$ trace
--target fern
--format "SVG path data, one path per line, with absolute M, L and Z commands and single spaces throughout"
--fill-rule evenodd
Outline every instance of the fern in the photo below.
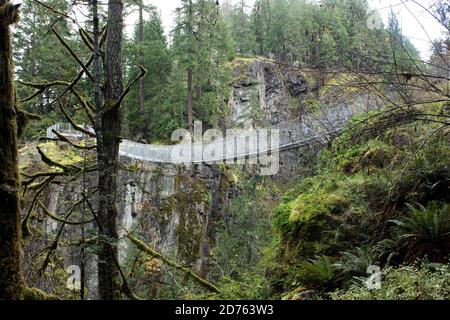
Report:
M 359 247 L 350 251 L 346 251 L 341 253 L 342 257 L 340 261 L 334 264 L 334 266 L 345 274 L 348 274 L 356 276 L 362 276 L 367 274 L 367 268 L 374 263 L 373 262 L 372 254 L 369 250 Z
M 437 202 L 432 202 L 426 207 L 419 204 L 416 208 L 408 204 L 410 211 L 409 216 L 399 220 L 389 220 L 398 226 L 398 239 L 407 250 L 406 254 L 407 258 L 412 258 L 421 257 L 428 255 L 431 260 L 440 260 L 444 259 L 449 250 L 450 244 L 450 204 L 443 205 Z
M 315 259 L 311 259 L 308 261 L 303 261 L 300 265 L 300 272 L 299 270 L 300 281 L 307 284 L 315 284 L 321 286 L 327 285 L 331 283 L 335 278 L 335 270 L 332 258 L 327 256 L 321 256 Z
M 392 265 L 394 258 L 399 256 L 400 254 L 399 250 L 400 250 L 401 245 L 399 240 L 397 239 L 384 239 L 377 243 L 374 250 L 378 253 L 378 259 L 385 261 L 385 265 L 386 267 Z

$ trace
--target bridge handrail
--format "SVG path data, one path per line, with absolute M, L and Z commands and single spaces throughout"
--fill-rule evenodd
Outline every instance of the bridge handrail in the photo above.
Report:
M 224 137 L 210 142 L 197 142 L 190 144 L 164 145 L 151 145 L 125 140 L 121 143 L 119 153 L 123 156 L 136 159 L 162 163 L 174 163 L 172 157 L 174 150 L 183 150 L 183 147 L 188 152 L 193 149 L 200 152 L 196 152 L 190 162 L 196 163 L 204 161 L 203 156 L 203 150 L 210 148 L 207 150 L 233 147 L 233 154 L 228 154 L 227 151 L 216 159 L 212 159 L 212 161 L 224 161 L 235 158 L 253 157 L 259 155 L 277 151 L 291 147 L 303 146 L 313 142 L 321 140 L 323 143 L 329 141 L 329 137 L 338 133 L 349 119 L 358 112 L 353 107 L 340 105 L 334 108 L 330 108 L 324 113 L 318 115 L 311 114 L 305 115 L 300 118 L 285 122 L 266 128 L 244 130 L 234 135 Z M 58 123 L 46 129 L 48 138 L 55 138 L 54 130 L 64 135 L 80 137 L 84 135 L 69 124 Z M 279 136 L 279 140 L 277 144 L 273 146 L 270 142 L 271 139 L 264 135 L 268 132 L 278 132 Z M 83 126 L 86 130 L 94 130 L 87 126 Z M 256 141 L 257 143 L 252 145 L 247 141 Z M 262 135 L 267 140 L 258 140 Z M 260 142 L 263 142 L 262 148 Z

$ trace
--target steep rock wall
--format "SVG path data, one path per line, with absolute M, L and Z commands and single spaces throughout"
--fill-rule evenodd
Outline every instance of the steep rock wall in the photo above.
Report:
M 202 276 L 207 276 L 210 250 L 216 242 L 217 224 L 226 219 L 228 202 L 236 191 L 230 178 L 221 166 L 196 165 L 194 169 L 173 165 L 142 162 L 122 157 L 118 181 L 117 205 L 119 214 L 119 262 L 124 265 L 134 259 L 133 246 L 124 237 L 126 230 L 133 231 L 142 240 L 157 250 L 179 262 L 191 266 Z M 249 59 L 241 58 L 233 62 L 234 83 L 229 105 L 230 111 L 227 126 L 231 128 L 257 128 L 275 125 L 299 116 L 301 101 L 308 95 L 308 86 L 304 76 L 296 68 L 288 68 L 265 59 Z M 73 203 L 81 199 L 83 188 L 83 182 L 81 178 L 75 181 L 54 185 L 45 193 L 44 201 L 50 210 L 59 215 L 63 215 Z M 299 171 L 299 154 L 297 150 L 281 153 L 280 160 L 281 173 L 274 178 L 291 177 Z M 96 298 L 96 267 L 95 248 L 86 254 L 85 260 L 89 298 Z M 79 267 L 81 259 L 79 246 L 60 247 L 64 260 L 64 268 L 74 265 Z M 39 213 L 44 222 L 43 232 L 46 245 L 57 233 L 62 224 Z M 66 226 L 62 237 L 66 243 L 80 238 L 80 226 Z M 95 187 L 96 179 L 95 173 L 86 176 L 85 187 L 90 191 Z M 40 285 L 44 290 L 53 287 L 49 281 L 43 281 Z M 96 236 L 93 228 L 86 230 L 86 236 Z M 159 290 L 155 289 L 151 294 L 155 298 L 160 296 Z M 44 245 L 34 245 L 37 249 L 42 249 Z M 95 211 L 95 197 L 92 202 Z M 32 256 L 27 259 L 31 265 Z
M 288 66 L 263 58 L 237 58 L 233 63 L 233 75 L 232 92 L 229 104 L 229 115 L 227 126 L 233 128 L 261 128 L 274 126 L 300 117 L 305 111 L 302 102 L 308 97 L 310 90 L 306 77 L 302 74 L 296 66 Z M 280 180 L 293 179 L 301 170 L 303 157 L 299 149 L 281 152 L 279 162 L 280 171 L 272 178 Z

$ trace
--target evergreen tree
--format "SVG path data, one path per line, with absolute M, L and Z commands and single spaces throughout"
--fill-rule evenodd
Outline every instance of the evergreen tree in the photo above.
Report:
M 215 1 L 207 0 L 183 0 L 181 5 L 177 10 L 176 26 L 173 31 L 173 42 L 172 51 L 178 72 L 185 72 L 186 90 L 185 102 L 188 128 L 192 130 L 194 117 L 210 124 L 217 123 L 219 113 L 225 111 L 226 89 L 226 80 L 227 74 L 225 68 L 226 63 L 233 57 L 232 47 L 228 32 L 219 15 L 219 8 Z
M 44 79 L 50 82 L 56 80 L 73 78 L 76 74 L 78 65 L 74 61 L 67 53 L 67 51 L 62 47 L 52 31 L 52 27 L 73 46 L 71 47 L 75 47 L 76 40 L 70 29 L 69 22 L 65 19 L 58 16 L 49 14 L 49 10 L 42 6 L 32 2 L 25 2 L 22 7 L 22 17 L 21 22 L 18 26 L 15 39 L 15 44 L 18 48 L 22 48 L 15 53 L 16 69 L 16 73 L 19 80 L 29 82 L 42 82 Z M 33 104 L 24 106 L 30 111 L 42 114 L 49 114 L 54 108 L 47 108 L 52 99 L 56 97 L 58 93 L 57 89 L 48 89 L 41 96 L 38 104 L 35 99 Z M 64 0 L 52 0 L 45 3 L 61 12 L 67 12 L 69 5 L 68 1 Z M 18 93 L 22 98 L 27 96 L 34 91 L 27 86 L 18 86 Z
M 161 109 L 166 97 L 167 87 L 171 70 L 171 58 L 159 13 L 154 6 L 149 6 L 144 9 L 149 15 L 148 21 L 143 21 L 142 29 L 143 39 L 140 39 L 141 28 L 138 24 L 135 29 L 134 36 L 126 45 L 126 58 L 127 70 L 136 70 L 136 65 L 141 64 L 148 71 L 147 75 L 142 81 L 142 86 L 132 88 L 130 93 L 127 98 L 125 110 L 127 118 L 127 123 L 128 135 L 133 138 L 142 139 L 146 140 L 151 139 L 156 140 L 161 138 Z M 129 77 L 131 79 L 136 77 L 136 72 L 130 72 Z M 141 97 L 143 102 L 143 111 L 140 104 Z
M 75 36 L 71 31 L 68 20 L 49 13 L 48 9 L 31 1 L 23 2 L 21 11 L 23 12 L 20 24 L 18 24 L 14 39 L 15 46 L 20 49 L 15 52 L 16 76 L 20 82 L 32 82 L 53 81 L 63 79 L 71 79 L 76 77 L 78 65 L 67 53 L 66 49 L 62 47 L 59 41 L 52 31 L 52 27 L 74 48 L 80 47 Z M 24 139 L 29 139 L 36 135 L 43 136 L 46 128 L 57 122 L 65 121 L 63 117 L 52 102 L 64 89 L 57 87 L 47 89 L 34 100 L 22 104 L 25 110 L 46 116 L 33 127 L 28 127 L 24 134 Z M 45 3 L 61 12 L 67 12 L 70 6 L 67 0 L 52 0 Z M 31 95 L 34 89 L 18 83 L 17 88 L 18 96 L 23 99 Z M 75 103 L 76 99 L 67 101 L 67 104 Z
M 386 61 L 387 63 L 385 69 L 391 79 L 397 78 L 399 74 L 411 72 L 411 70 L 416 70 L 416 64 L 419 59 L 419 54 L 410 41 L 410 40 L 403 36 L 400 24 L 398 18 L 392 10 L 389 15 L 387 30 L 388 36 L 388 44 Z
M 227 1 L 221 4 L 221 12 L 224 23 L 229 31 L 237 54 L 244 55 L 250 55 L 254 54 L 255 46 L 255 35 L 252 29 L 252 23 L 251 18 L 246 11 L 246 4 L 244 0 L 242 0 L 237 4 Z
M 449 69 L 450 53 L 448 49 L 450 42 L 450 38 L 445 41 L 442 39 L 436 39 L 432 44 L 431 48 L 432 52 L 430 59 L 430 65 L 433 76 L 444 79 L 449 77 Z

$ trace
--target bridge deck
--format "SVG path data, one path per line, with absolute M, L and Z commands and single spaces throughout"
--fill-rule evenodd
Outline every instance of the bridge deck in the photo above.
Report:
M 327 112 L 319 115 L 304 115 L 302 119 L 282 123 L 272 127 L 268 128 L 246 130 L 234 135 L 228 136 L 210 142 L 172 145 L 158 145 L 142 144 L 124 139 L 120 146 L 120 155 L 134 159 L 159 163 L 208 163 L 232 161 L 239 159 L 260 157 L 290 149 L 308 145 L 326 143 L 336 136 L 351 117 L 361 111 L 348 106 L 337 106 L 327 109 Z M 47 137 L 55 138 L 54 130 L 64 135 L 78 137 L 82 135 L 67 124 L 57 124 L 47 129 Z

